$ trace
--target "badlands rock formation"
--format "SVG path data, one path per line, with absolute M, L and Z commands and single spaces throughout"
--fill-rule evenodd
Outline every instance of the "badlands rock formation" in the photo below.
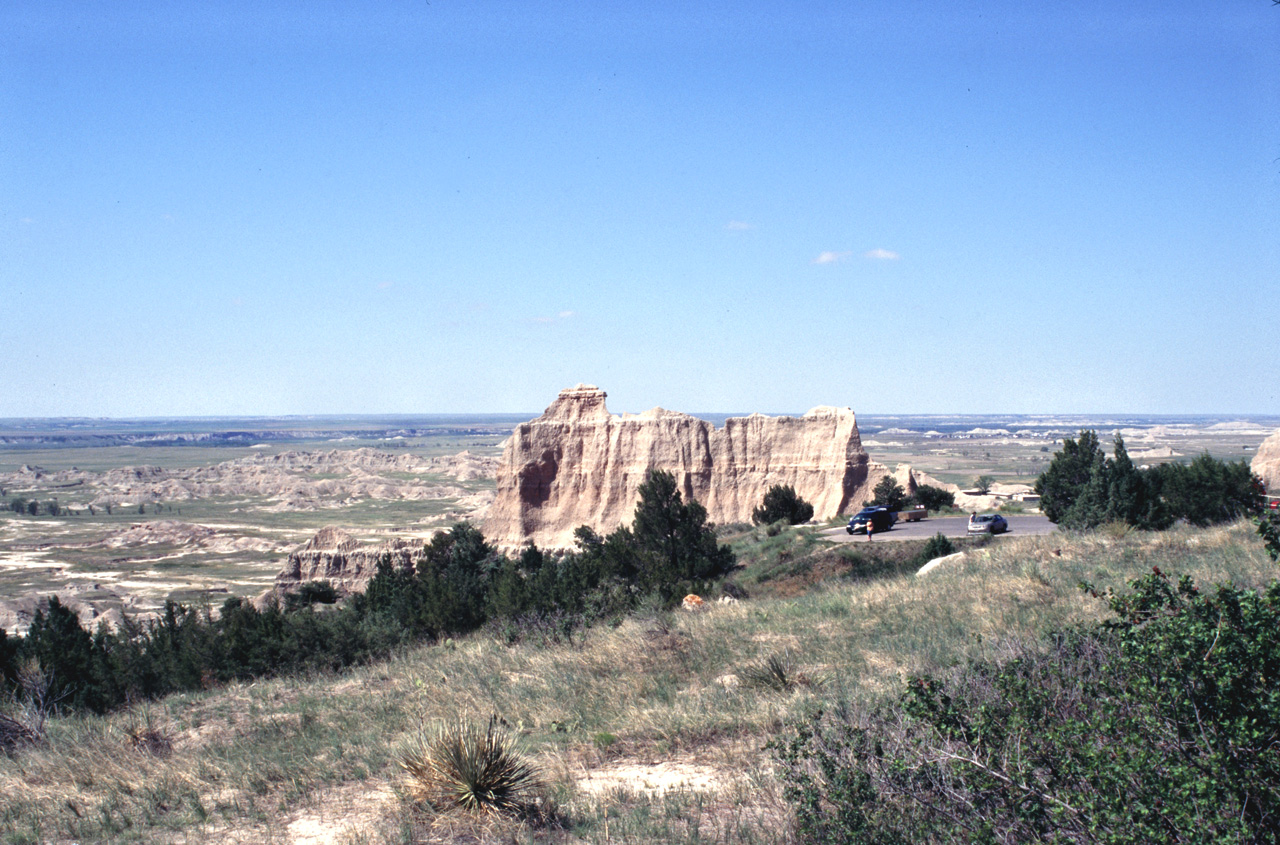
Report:
M 540 418 L 518 426 L 507 441 L 497 477 L 497 494 L 484 527 L 485 536 L 503 547 L 515 547 L 531 542 L 545 548 L 571 547 L 573 531 L 582 524 L 604 533 L 631 521 L 640 486 L 649 468 L 672 472 L 684 497 L 698 500 L 707 510 L 711 521 L 719 523 L 747 522 L 771 485 L 790 485 L 815 508 L 815 518 L 821 520 L 859 508 L 888 469 L 871 461 L 861 445 L 854 413 L 848 408 L 817 407 L 800 418 L 758 415 L 728 419 L 720 430 L 710 422 L 659 408 L 637 415 L 611 415 L 605 405 L 606 392 L 590 385 L 563 390 Z
M 313 510 L 363 499 L 422 501 L 455 498 L 467 509 L 478 509 L 488 504 L 487 497 L 453 484 L 440 483 L 440 476 L 463 482 L 492 477 L 498 464 L 495 459 L 464 452 L 451 456 L 425 458 L 407 454 L 392 454 L 368 448 L 317 451 L 289 451 L 268 455 L 255 455 L 206 466 L 169 469 L 146 465 L 111 469 L 100 473 L 74 469 L 47 472 L 37 467 L 23 466 L 17 473 L 0 473 L 0 486 L 18 490 L 42 488 L 61 491 L 63 504 L 76 509 L 122 503 L 178 502 L 221 496 L 263 496 L 277 501 L 277 510 Z
M 1280 431 L 1276 431 L 1263 441 L 1251 463 L 1251 470 L 1261 478 L 1268 492 L 1272 495 L 1280 495 Z
M 274 588 L 264 598 L 272 593 L 281 595 L 308 581 L 327 580 L 342 594 L 363 591 L 376 572 L 378 563 L 387 556 L 394 567 L 404 570 L 412 569 L 423 547 L 421 540 L 394 540 L 374 546 L 363 547 L 349 534 L 338 528 L 330 526 L 322 529 L 306 544 L 289 555 L 285 566 L 277 576 Z

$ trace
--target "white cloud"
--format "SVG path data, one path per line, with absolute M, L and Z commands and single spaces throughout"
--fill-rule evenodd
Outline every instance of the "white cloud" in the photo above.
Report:
M 752 224 L 742 221 L 732 220 L 727 223 L 724 228 L 731 231 L 741 231 L 750 230 L 754 228 Z
M 529 322 L 536 324 L 551 324 L 571 319 L 576 316 L 576 312 L 571 310 L 559 311 L 555 316 L 538 316 L 529 318 Z
M 829 264 L 842 261 L 849 257 L 852 253 L 848 251 L 824 251 L 813 260 L 812 264 Z
M 382 282 L 377 285 L 378 290 L 386 290 L 392 288 L 394 283 L 392 282 Z
M 881 248 L 876 248 L 864 253 L 864 257 L 875 260 L 896 260 L 900 258 L 899 254 L 895 252 Z

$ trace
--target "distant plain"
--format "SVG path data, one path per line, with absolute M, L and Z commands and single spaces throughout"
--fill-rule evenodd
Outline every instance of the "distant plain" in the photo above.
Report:
M 337 525 L 365 543 L 425 535 L 462 519 L 480 521 L 495 485 L 492 471 L 506 437 L 518 422 L 537 415 L 155 419 L 0 419 L 0 593 L 0 626 L 20 628 L 38 596 L 67 590 L 99 611 L 152 612 L 167 599 L 216 606 L 229 596 L 256 596 L 271 584 L 288 554 L 325 525 Z M 1119 433 L 1137 464 L 1187 461 L 1204 452 L 1226 460 L 1250 460 L 1264 437 L 1280 428 L 1280 416 L 1166 416 L 866 415 L 858 417 L 863 445 L 874 460 L 891 467 L 904 462 L 944 482 L 969 487 L 980 474 L 1001 482 L 1032 484 L 1065 438 L 1093 428 L 1107 445 Z M 247 473 L 254 484 L 191 485 L 185 481 L 208 471 L 236 479 Z M 123 468 L 148 468 L 141 476 L 183 479 L 186 490 L 133 479 Z M 38 502 L 38 515 L 18 514 L 8 507 L 15 498 Z M 694 414 L 721 425 L 728 414 Z M 47 512 L 51 501 L 58 502 L 59 516 Z

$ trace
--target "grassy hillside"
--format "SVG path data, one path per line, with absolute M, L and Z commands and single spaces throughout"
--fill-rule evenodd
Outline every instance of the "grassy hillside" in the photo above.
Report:
M 1268 583 L 1277 572 L 1248 524 L 1213 529 L 1011 538 L 969 550 L 966 556 L 921 578 L 903 573 L 909 548 L 893 566 L 877 566 L 827 548 L 799 530 L 776 535 L 744 531 L 733 541 L 747 567 L 737 577 L 752 597 L 697 613 L 649 614 L 561 639 L 531 631 L 514 646 L 494 633 L 417 649 L 343 675 L 261 681 L 181 695 L 103 718 L 71 717 L 52 721 L 47 744 L 0 761 L 0 842 L 416 842 L 420 841 L 777 842 L 789 837 L 789 814 L 764 744 L 790 721 L 841 696 L 867 699 L 897 696 L 903 677 L 977 655 L 999 655 L 1010 639 L 1102 616 L 1103 605 L 1077 588 L 1081 580 L 1116 589 L 1155 566 L 1205 582 Z M 495 714 L 510 727 L 542 770 L 557 811 L 555 825 L 431 815 L 405 800 L 396 757 L 425 726 L 461 715 L 482 721 Z M 771 657 L 795 686 L 784 692 L 751 683 L 753 669 Z

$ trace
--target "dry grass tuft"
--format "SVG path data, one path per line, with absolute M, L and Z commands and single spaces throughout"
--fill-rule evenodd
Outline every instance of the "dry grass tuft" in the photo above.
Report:
M 173 745 L 172 741 L 163 731 L 148 723 L 131 725 L 126 728 L 126 739 L 129 746 L 134 750 L 157 757 L 167 757 L 172 753 Z

